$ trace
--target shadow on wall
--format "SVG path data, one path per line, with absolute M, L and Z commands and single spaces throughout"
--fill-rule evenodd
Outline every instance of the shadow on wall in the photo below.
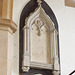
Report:
M 69 74 L 70 75 L 71 75 L 75 74 L 75 70 Z

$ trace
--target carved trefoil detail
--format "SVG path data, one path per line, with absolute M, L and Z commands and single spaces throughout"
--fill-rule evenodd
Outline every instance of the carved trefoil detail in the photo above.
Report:
M 43 31 L 42 27 L 45 27 L 46 28 L 46 32 L 49 32 L 49 28 L 47 26 L 45 21 L 41 18 L 37 18 L 35 21 L 35 22 L 32 26 L 32 31 L 34 28 L 33 29 L 34 25 L 38 28 L 36 29 L 38 32 L 38 36 L 41 36 L 41 31 Z

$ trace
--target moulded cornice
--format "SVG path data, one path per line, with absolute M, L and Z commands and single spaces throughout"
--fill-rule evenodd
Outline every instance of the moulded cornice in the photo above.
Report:
M 0 27 L 2 27 L 3 28 L 4 26 L 4 30 L 6 26 L 6 28 L 9 27 L 12 31 L 13 33 L 16 32 L 17 28 L 17 26 L 13 21 L 8 19 L 4 19 L 0 18 Z

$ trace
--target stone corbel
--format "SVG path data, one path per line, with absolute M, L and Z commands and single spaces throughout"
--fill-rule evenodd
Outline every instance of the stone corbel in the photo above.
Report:
M 23 41 L 24 45 L 24 52 L 23 56 L 22 69 L 24 72 L 28 72 L 30 68 L 29 69 L 30 64 L 29 51 L 29 28 L 26 24 L 23 29 L 24 33 L 24 43 Z

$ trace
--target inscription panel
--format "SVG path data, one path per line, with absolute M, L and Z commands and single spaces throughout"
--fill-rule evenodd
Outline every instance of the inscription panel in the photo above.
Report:
M 31 61 L 36 62 L 45 63 L 50 64 L 50 36 L 48 30 L 42 21 L 37 21 L 39 22 L 37 27 L 35 23 L 35 25 L 32 25 L 31 36 Z M 38 26 L 42 26 L 43 27 L 38 27 Z M 40 35 L 37 34 L 40 33 Z M 39 29 L 40 29 L 40 30 L 39 31 Z

